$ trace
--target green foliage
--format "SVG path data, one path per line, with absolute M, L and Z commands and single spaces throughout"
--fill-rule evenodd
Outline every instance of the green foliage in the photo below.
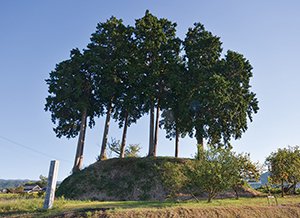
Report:
M 108 159 L 104 161 L 99 161 L 80 172 L 73 175 L 64 180 L 57 190 L 57 195 L 60 196 L 64 195 L 66 198 L 79 199 L 88 199 L 101 200 L 109 198 L 109 199 L 130 200 L 140 200 L 160 199 L 164 199 L 165 195 L 165 190 L 164 190 L 160 180 L 161 176 L 157 166 L 162 166 L 160 165 L 169 159 L 162 158 L 131 158 L 115 159 Z
M 141 149 L 142 148 L 138 145 L 140 144 L 129 144 L 128 148 L 126 148 L 125 153 L 125 157 L 139 157 L 139 153 Z
M 38 180 L 36 184 L 40 186 L 39 187 L 43 188 L 47 186 L 48 180 L 49 179 L 45 176 L 41 175 L 39 177 L 39 182 Z
M 235 187 L 243 185 L 247 182 L 245 181 L 258 181 L 260 174 L 259 168 L 260 170 L 260 168 L 258 163 L 253 163 L 250 159 L 250 154 L 237 154 L 233 153 L 233 158 L 235 162 L 234 166 L 233 166 L 237 171 L 238 173 L 233 176 L 232 179 L 234 184 L 233 186 Z
M 129 126 L 131 122 L 135 122 L 141 116 L 140 113 L 137 99 L 136 82 L 134 67 L 135 53 L 133 41 L 133 28 L 129 26 L 125 26 L 122 20 L 115 17 L 112 17 L 105 22 L 98 24 L 95 33 L 92 34 L 90 43 L 88 44 L 86 52 L 89 58 L 89 70 L 95 74 L 94 80 L 96 85 L 95 94 L 100 107 L 104 106 L 107 108 L 110 104 L 114 104 L 114 118 L 119 121 L 121 127 L 127 113 L 129 116 Z
M 239 154 L 235 155 L 236 163 L 236 165 L 239 170 L 239 178 L 248 181 L 256 181 L 259 179 L 260 173 L 261 175 L 260 168 L 261 168 L 258 162 L 255 163 L 251 161 L 250 156 L 250 154 L 245 153 L 247 154 Z
M 261 192 L 263 193 L 275 195 L 273 194 L 279 194 L 281 193 L 281 189 L 280 187 L 265 185 L 260 187 L 256 190 Z
M 43 199 L 39 198 L 28 198 L 17 195 L 15 195 L 13 200 L 6 201 L 0 200 L 0 215 L 2 214 L 5 218 L 5 214 L 9 215 L 9 213 L 16 212 L 24 212 L 22 213 L 29 212 L 36 212 L 42 208 Z
M 176 28 L 177 24 L 170 21 L 164 18 L 159 19 L 147 10 L 143 18 L 136 20 L 134 32 L 135 33 L 137 50 L 138 66 L 139 73 L 142 77 L 141 79 L 145 104 L 149 108 L 154 101 L 158 104 L 158 100 L 161 99 L 165 100 L 165 91 L 168 90 L 167 83 L 169 76 L 173 73 L 174 65 L 176 65 L 179 59 L 181 40 L 176 37 Z M 155 105 L 159 107 L 162 105 Z
M 300 213 L 297 208 L 300 201 L 300 197 L 278 198 L 278 203 L 283 206 L 276 207 L 269 207 L 266 198 L 242 198 L 238 200 L 230 199 L 218 199 L 208 205 L 203 199 L 198 202 L 190 201 L 185 202 L 163 201 L 164 202 L 153 201 L 81 201 L 68 200 L 60 198 L 56 198 L 53 209 L 47 210 L 42 210 L 43 198 L 29 199 L 25 199 L 17 195 L 12 196 L 8 199 L 3 195 L 0 194 L 0 216 L 4 217 L 87 217 L 91 215 L 93 217 L 148 217 L 170 217 L 170 214 L 175 217 L 190 217 L 192 213 L 196 217 L 204 217 L 203 212 L 205 212 L 205 217 L 236 217 L 237 215 L 243 217 L 293 217 L 298 217 Z
M 116 138 L 111 138 L 111 142 L 108 142 L 107 145 L 108 149 L 109 147 L 110 153 L 109 151 L 111 157 L 113 154 L 113 153 L 117 155 L 119 158 L 121 151 L 120 153 L 121 147 L 120 141 L 115 139 Z
M 109 142 L 108 141 L 107 146 L 109 149 L 110 156 L 113 157 L 115 154 L 118 158 L 120 156 L 121 150 L 121 145 L 120 141 L 115 139 L 116 138 L 111 138 L 111 142 Z M 125 157 L 139 157 L 139 153 L 141 149 L 140 145 L 138 144 L 129 144 L 125 149 Z M 99 157 L 96 159 L 99 160 Z
M 233 153 L 233 158 L 235 163 L 232 167 L 236 170 L 237 173 L 233 174 L 231 178 L 232 182 L 232 187 L 236 194 L 236 198 L 239 198 L 238 190 L 243 186 L 244 186 L 248 185 L 247 181 L 257 181 L 259 180 L 260 172 L 260 168 L 259 163 L 253 163 L 250 159 L 250 154 L 237 154 Z
M 51 119 L 55 126 L 54 131 L 58 137 L 75 138 L 81 131 L 75 165 L 79 168 L 82 157 L 85 128 L 87 120 L 91 129 L 95 124 L 94 119 L 98 116 L 102 116 L 106 110 L 107 120 L 100 158 L 105 159 L 109 121 L 111 115 L 119 124 L 119 128 L 124 127 L 121 151 L 123 157 L 127 131 L 127 127 L 134 123 L 150 110 L 152 116 L 155 108 L 157 109 L 157 123 L 166 130 L 167 138 L 171 138 L 188 135 L 197 139 L 198 144 L 203 144 L 203 139 L 207 139 L 209 143 L 214 146 L 230 147 L 230 138 L 239 139 L 247 129 L 247 120 L 252 121 L 252 115 L 258 112 L 258 101 L 255 95 L 251 90 L 250 81 L 252 74 L 252 66 L 244 56 L 234 51 L 229 51 L 222 57 L 222 43 L 219 37 L 206 30 L 202 24 L 196 23 L 188 31 L 184 40 L 177 37 L 176 32 L 177 24 L 165 18 L 158 18 L 147 10 L 142 18 L 136 20 L 134 27 L 124 25 L 123 21 L 113 16 L 106 21 L 98 23 L 95 31 L 92 35 L 86 49 L 82 52 L 78 49 L 71 50 L 69 59 L 58 63 L 46 81 L 49 94 L 46 99 L 45 110 L 51 112 Z M 129 145 L 125 151 L 125 156 L 137 156 L 139 145 Z M 120 152 L 118 144 L 111 144 L 111 149 L 116 153 Z M 154 144 L 152 137 L 154 120 L 151 115 L 151 135 L 150 144 Z M 151 145 L 149 151 L 149 155 L 155 155 L 156 147 L 156 141 L 155 146 Z M 158 122 L 160 109 L 162 113 L 162 120 Z M 154 137 L 157 141 L 157 125 Z
M 51 112 L 51 119 L 53 123 L 58 125 L 53 129 L 58 137 L 66 136 L 68 138 L 72 138 L 78 135 L 80 128 L 82 112 L 86 109 L 87 111 L 87 115 L 90 119 L 89 124 L 91 128 L 94 124 L 94 117 L 100 114 L 99 113 L 100 109 L 96 107 L 96 99 L 94 94 L 95 87 L 92 79 L 93 77 L 89 71 L 87 71 L 86 56 L 82 54 L 78 49 L 73 49 L 70 53 L 70 59 L 61 62 L 56 66 L 55 70 L 50 73 L 50 78 L 46 80 L 49 94 L 46 99 L 45 110 Z
M 10 190 L 14 193 L 22 193 L 24 190 L 24 186 L 19 186 L 13 189 Z
M 294 192 L 295 194 L 296 185 L 300 180 L 300 150 L 298 146 L 293 146 L 295 147 L 290 147 L 281 149 L 279 148 L 276 152 L 272 152 L 266 159 L 266 163 L 270 172 L 270 182 L 273 184 L 280 184 L 282 188 L 282 195 L 286 192 L 290 191 L 292 187 L 293 194 Z
M 187 72 L 184 66 L 184 62 L 185 61 L 181 60 L 177 62 L 179 63 L 174 64 L 172 74 L 169 75 L 169 79 L 167 81 L 168 92 L 166 93 L 166 97 L 164 101 L 164 109 L 161 115 L 160 127 L 164 128 L 166 132 L 166 137 L 171 140 L 171 139 L 176 137 L 176 135 L 179 137 L 183 137 L 187 134 L 188 130 L 189 116 L 188 117 L 189 112 L 189 108 L 186 104 L 186 96 L 188 96 L 189 87 L 187 79 Z
M 236 176 L 238 173 L 234 167 L 235 163 L 234 161 L 234 157 L 229 150 L 211 148 L 211 149 L 203 152 L 202 157 L 198 160 L 193 161 L 187 169 L 187 175 L 189 179 L 190 184 L 196 187 L 200 190 L 206 192 L 208 195 L 208 202 L 211 202 L 211 199 L 215 197 L 219 192 L 224 191 L 230 188 L 233 184 L 232 178 Z
M 93 80 L 96 86 L 94 91 L 97 101 L 96 103 L 99 108 L 106 108 L 106 114 L 108 120 L 112 114 L 114 119 L 119 122 L 119 127 L 125 126 L 126 128 L 137 121 L 143 114 L 142 104 L 140 100 L 139 80 L 136 76 L 136 48 L 133 39 L 133 28 L 129 26 L 125 26 L 122 20 L 115 17 L 112 17 L 105 22 L 98 24 L 95 33 L 92 34 L 90 43 L 88 44 L 86 52 L 89 58 L 89 70 L 93 73 L 94 77 Z M 108 124 L 107 126 L 102 144 L 101 153 L 101 159 L 105 159 L 106 140 L 108 132 Z
M 225 57 L 221 59 L 221 53 L 222 51 L 220 38 L 207 31 L 202 24 L 196 23 L 193 28 L 189 28 L 184 44 L 186 54 L 188 71 L 186 75 L 188 79 L 188 94 L 186 100 L 186 107 L 190 108 L 189 114 L 190 118 L 190 122 L 186 122 L 189 127 L 189 133 L 192 137 L 194 129 L 196 130 L 195 135 L 199 144 L 202 144 L 202 138 L 208 139 L 209 144 L 230 146 L 229 142 L 232 137 L 236 139 L 241 137 L 242 133 L 246 131 L 247 127 L 247 118 L 252 119 L 252 113 L 258 112 L 258 103 L 254 93 L 250 91 L 250 79 L 252 76 L 250 63 L 242 55 L 232 51 L 228 51 Z
M 184 190 L 188 184 L 188 179 L 185 173 L 185 164 L 181 163 L 177 163 L 167 162 L 162 165 L 161 173 L 162 171 L 162 179 L 165 186 L 168 189 L 170 197 L 172 198 L 176 197 L 176 195 Z
M 176 35 L 176 28 L 177 24 L 170 21 L 164 18 L 159 19 L 147 10 L 144 17 L 136 20 L 134 32 L 136 40 L 135 41 L 137 49 L 137 67 L 139 75 L 140 85 L 140 93 L 142 97 L 141 99 L 145 112 L 150 110 L 150 123 L 151 128 L 150 141 L 149 155 L 151 156 L 155 155 L 157 140 L 158 126 L 155 127 L 155 137 L 151 138 L 154 131 L 153 127 L 154 125 L 154 119 L 151 115 L 154 113 L 154 108 L 157 108 L 157 115 L 160 110 L 168 110 L 170 105 L 166 103 L 171 101 L 172 97 L 170 94 L 172 75 L 178 73 L 178 64 L 180 60 L 179 52 L 180 53 L 181 40 Z M 158 116 L 155 123 L 159 124 Z M 153 143 L 154 138 L 155 142 Z
M 29 181 L 24 184 L 26 185 L 37 185 L 41 188 L 43 188 L 47 186 L 48 178 L 42 175 L 41 176 L 40 174 L 39 179 L 38 181 Z
M 201 158 L 192 161 L 187 165 L 186 170 L 186 175 L 189 181 L 189 183 L 192 187 L 205 192 L 208 194 L 208 203 L 219 193 L 228 189 L 233 188 L 237 193 L 237 188 L 244 184 L 245 179 L 253 178 L 258 179 L 258 171 L 256 165 L 250 161 L 249 155 L 238 154 L 237 155 L 229 149 L 226 149 L 210 147 L 207 151 L 202 151 Z

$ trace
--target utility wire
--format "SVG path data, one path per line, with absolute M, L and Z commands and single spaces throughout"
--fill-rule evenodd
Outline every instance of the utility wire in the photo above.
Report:
M 44 156 L 52 159 L 55 159 L 66 162 L 71 163 L 71 161 L 63 159 L 48 155 L 49 154 L 44 153 L 30 147 L 14 141 L 8 138 L 1 136 L 0 137 L 0 138 L 13 144 L 21 147 L 28 150 Z

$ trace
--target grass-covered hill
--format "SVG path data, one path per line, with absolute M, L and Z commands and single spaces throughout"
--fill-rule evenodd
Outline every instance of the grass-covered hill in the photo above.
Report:
M 159 157 L 155 158 L 136 158 L 114 159 L 109 159 L 104 161 L 100 161 L 93 164 L 81 171 L 73 174 L 64 180 L 57 191 L 57 196 L 63 196 L 70 199 L 93 200 L 164 200 L 174 193 L 172 181 L 177 182 L 181 179 L 177 176 L 181 168 L 177 168 L 188 161 L 188 159 L 165 157 Z M 168 174 L 168 179 L 166 182 L 166 167 L 180 169 L 172 174 Z M 242 190 L 241 196 L 254 196 L 253 192 Z M 187 198 L 189 194 L 188 190 L 181 189 L 180 192 Z M 232 192 L 232 198 L 234 195 Z
M 97 162 L 93 164 L 81 171 L 73 174 L 64 180 L 57 191 L 58 196 L 62 195 L 67 198 L 76 199 L 112 200 L 163 200 L 168 195 L 162 181 L 162 169 L 159 169 L 167 162 L 175 163 L 173 164 L 184 162 L 184 159 L 164 158 L 127 158 L 123 159 L 110 159 Z

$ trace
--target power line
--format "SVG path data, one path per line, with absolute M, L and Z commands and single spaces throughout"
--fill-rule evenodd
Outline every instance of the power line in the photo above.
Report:
M 52 159 L 58 159 L 58 160 L 66 162 L 71 163 L 71 161 L 60 158 L 55 157 L 39 151 L 30 147 L 14 141 L 8 138 L 1 136 L 0 137 L 0 138 L 13 144 L 21 147 L 28 150 L 44 156 Z

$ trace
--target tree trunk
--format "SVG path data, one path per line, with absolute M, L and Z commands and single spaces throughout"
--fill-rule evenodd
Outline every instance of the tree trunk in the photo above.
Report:
M 75 159 L 74 164 L 72 171 L 73 173 L 81 170 L 83 163 L 83 152 L 85 137 L 86 128 L 87 116 L 87 109 L 84 109 L 82 113 L 81 121 L 80 130 L 77 147 Z
M 281 183 L 281 196 L 284 197 L 284 180 L 282 178 Z
M 149 151 L 148 156 L 153 156 L 154 144 L 154 136 L 153 138 L 154 132 L 154 107 L 153 103 L 152 103 L 150 111 L 150 126 L 149 141 Z
M 236 195 L 236 199 L 239 199 L 238 188 L 238 186 L 234 186 L 233 189 Z
M 157 108 L 156 113 L 155 129 L 154 140 L 153 152 L 153 156 L 156 156 L 157 151 L 158 137 L 159 122 L 160 108 L 159 102 L 161 101 L 158 100 Z
M 209 191 L 208 192 L 208 203 L 211 203 L 213 198 L 215 198 L 216 194 L 217 194 L 215 190 L 211 190 Z
M 107 159 L 106 153 L 106 149 L 108 137 L 109 128 L 110 124 L 110 120 L 112 109 L 112 102 L 110 102 L 107 110 L 105 125 L 103 136 L 101 151 L 100 156 L 100 160 L 104 160 Z
M 200 160 L 202 158 L 204 150 L 203 139 L 203 137 L 202 136 L 198 136 L 197 134 L 196 138 L 197 136 L 197 159 Z
M 211 203 L 212 198 L 212 194 L 210 193 L 208 193 L 208 203 Z
M 121 146 L 120 151 L 120 158 L 124 158 L 125 156 L 125 152 L 126 140 L 128 125 L 128 113 L 127 110 L 125 113 L 125 117 L 123 131 Z
M 179 132 L 176 126 L 176 130 L 175 143 L 175 157 L 178 158 L 179 146 Z
M 293 183 L 293 190 L 292 191 L 294 195 L 296 195 L 296 191 L 297 183 L 295 180 Z

